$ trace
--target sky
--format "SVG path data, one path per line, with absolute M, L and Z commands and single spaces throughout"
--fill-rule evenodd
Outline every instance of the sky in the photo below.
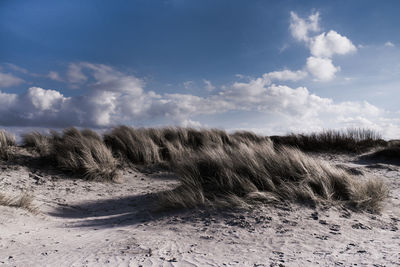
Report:
M 399 1 L 304 1 L 168 0 L 152 1 L 138 0 L 126 1 L 78 0 L 52 1 L 48 0 L 26 1 L 0 0 L 0 126 L 9 129 L 81 127 L 104 129 L 122 124 L 138 127 L 174 126 L 220 128 L 228 130 L 249 130 L 268 135 L 350 128 L 368 128 L 378 131 L 386 138 L 400 138 L 400 68 Z

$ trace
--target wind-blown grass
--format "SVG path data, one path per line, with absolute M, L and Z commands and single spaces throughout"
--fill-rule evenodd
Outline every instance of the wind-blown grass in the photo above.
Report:
M 63 134 L 54 133 L 46 140 L 50 142 L 51 151 L 50 156 L 54 158 L 58 167 L 81 175 L 92 180 L 115 180 L 117 176 L 117 165 L 112 153 L 122 161 L 126 160 L 134 164 L 143 164 L 166 163 L 178 176 L 182 185 L 174 190 L 161 195 L 163 205 L 170 207 L 191 207 L 199 205 L 248 205 L 255 202 L 268 202 L 273 201 L 284 202 L 297 201 L 315 204 L 323 202 L 349 206 L 359 210 L 379 211 L 387 194 L 386 186 L 379 180 L 370 180 L 354 176 L 342 169 L 307 155 L 295 147 L 309 151 L 359 151 L 384 142 L 374 132 L 365 130 L 350 130 L 346 132 L 327 131 L 320 134 L 308 135 L 295 135 L 283 137 L 263 137 L 250 132 L 238 132 L 230 134 L 218 129 L 200 130 L 185 128 L 143 128 L 137 129 L 124 126 L 120 126 L 105 134 L 103 139 L 95 132 L 88 130 L 80 131 L 74 128 L 64 130 Z
M 357 153 L 364 152 L 378 146 L 386 146 L 387 142 L 381 138 L 380 134 L 372 130 L 366 129 L 348 129 L 343 131 L 333 130 L 327 130 L 320 133 L 302 134 L 292 134 L 285 136 L 271 136 L 271 138 L 276 145 L 284 145 L 298 148 L 304 151 L 327 152 L 346 152 Z
M 163 128 L 133 128 L 125 126 L 120 126 L 112 130 L 104 135 L 104 141 L 117 157 L 123 161 L 126 160 L 134 164 L 147 164 L 162 163 L 166 162 L 171 163 L 182 158 L 190 152 L 195 152 L 201 149 L 221 146 L 234 148 L 242 144 L 261 144 L 273 140 L 275 147 L 284 146 L 291 146 L 304 151 L 335 152 L 362 152 L 377 146 L 385 146 L 387 142 L 381 139 L 379 134 L 371 130 L 359 129 L 350 129 L 346 131 L 327 131 L 307 135 L 299 134 L 293 134 L 286 136 L 275 136 L 269 137 L 257 135 L 251 132 L 242 131 L 229 134 L 224 131 L 216 129 L 207 129 L 199 130 L 188 128 L 175 128 L 171 127 Z
M 10 147 L 15 146 L 16 144 L 16 140 L 14 135 L 7 132 L 7 131 L 0 129 L 0 159 L 8 159 L 10 156 Z
M 159 163 L 163 161 L 170 161 L 179 158 L 181 153 L 188 150 L 196 150 L 202 147 L 206 147 L 221 144 L 230 144 L 229 136 L 223 131 L 217 130 L 207 130 L 201 131 L 189 128 L 141 128 L 137 129 L 124 126 L 115 128 L 104 136 L 104 142 L 111 148 L 114 153 L 120 157 L 124 157 L 133 163 L 149 164 L 154 163 Z
M 214 129 L 202 130 L 198 130 L 190 128 L 169 127 L 163 128 L 141 128 L 137 129 L 125 126 L 120 126 L 105 134 L 104 141 L 112 150 L 115 155 L 121 158 L 124 158 L 135 164 L 148 164 L 166 162 L 173 162 L 182 158 L 191 152 L 195 152 L 201 149 L 223 146 L 232 147 L 236 147 L 241 143 L 261 143 L 270 139 L 267 137 L 261 137 L 249 132 L 238 132 L 231 135 L 222 130 Z
M 36 132 L 27 133 L 22 135 L 22 141 L 24 146 L 27 147 L 32 148 L 36 151 L 42 156 L 49 156 L 52 150 L 52 137 L 47 135 L 45 135 L 39 132 L 35 131 Z
M 53 133 L 52 142 L 52 148 L 51 155 L 55 160 L 58 167 L 66 171 L 70 171 L 78 175 L 83 175 L 83 177 L 90 180 L 105 181 L 114 181 L 118 180 L 118 173 L 116 160 L 113 157 L 111 151 L 107 148 L 98 134 L 90 130 L 86 130 L 80 131 L 74 128 L 71 128 L 64 130 L 62 135 L 60 135 Z
M 277 201 L 292 201 L 309 202 L 316 204 L 321 202 L 330 203 L 337 203 L 353 207 L 354 209 L 367 210 L 375 212 L 380 210 L 382 202 L 387 195 L 387 190 L 384 184 L 379 180 L 370 180 L 362 181 L 339 168 L 332 166 L 327 163 L 309 156 L 296 149 L 286 147 L 274 148 L 272 142 L 264 142 L 260 144 L 241 144 L 236 148 L 219 146 L 214 148 L 208 147 L 187 155 L 174 163 L 174 169 L 181 182 L 181 186 L 175 190 L 161 195 L 161 202 L 168 207 L 191 207 L 199 205 L 244 205 L 258 201 L 266 202 Z
M 91 130 L 87 129 L 80 131 L 75 128 L 66 128 L 61 135 L 53 130 L 50 135 L 45 135 L 38 132 L 34 132 L 23 135 L 23 146 L 32 148 L 37 151 L 41 157 L 51 164 L 65 171 L 71 172 L 89 180 L 104 181 L 118 181 L 119 173 L 116 160 L 113 156 L 111 151 L 104 143 L 101 136 Z

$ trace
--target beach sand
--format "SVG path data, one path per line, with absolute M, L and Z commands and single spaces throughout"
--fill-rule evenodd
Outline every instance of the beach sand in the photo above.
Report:
M 312 207 L 291 203 L 258 205 L 249 210 L 226 210 L 196 209 L 181 211 L 158 211 L 156 193 L 175 188 L 179 183 L 174 174 L 157 168 L 126 169 L 122 172 L 121 183 L 92 182 L 78 179 L 47 166 L 22 148 L 18 148 L 17 159 L 0 164 L 0 192 L 9 195 L 18 195 L 25 191 L 31 195 L 38 210 L 36 214 L 22 209 L 0 206 L 0 264 L 7 266 L 301 266 L 394 266 L 400 262 L 400 166 L 374 162 L 358 161 L 356 156 L 320 154 L 313 155 L 346 168 L 353 172 L 382 178 L 391 191 L 380 215 L 363 212 L 356 212 L 340 207 L 317 206 Z

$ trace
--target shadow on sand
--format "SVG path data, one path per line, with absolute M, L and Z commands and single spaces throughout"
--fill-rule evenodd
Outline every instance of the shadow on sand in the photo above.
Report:
M 109 228 L 119 226 L 136 225 L 158 220 L 167 217 L 173 217 L 178 215 L 182 215 L 189 220 L 191 214 L 197 213 L 201 209 L 183 210 L 160 210 L 159 199 L 157 194 L 146 194 L 144 195 L 128 196 L 115 199 L 106 199 L 86 202 L 78 205 L 64 205 L 57 208 L 52 212 L 47 213 L 48 215 L 61 218 L 72 219 L 70 222 L 66 223 L 66 227 L 82 227 Z

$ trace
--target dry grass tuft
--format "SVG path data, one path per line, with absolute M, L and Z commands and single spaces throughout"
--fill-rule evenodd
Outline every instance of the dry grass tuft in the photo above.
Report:
M 150 129 L 138 129 L 138 130 L 125 126 L 121 126 L 114 129 L 109 133 L 104 136 L 104 141 L 107 146 L 110 147 L 115 154 L 120 157 L 128 160 L 134 163 L 156 163 L 160 161 L 158 147 L 149 136 Z
M 10 155 L 11 155 L 10 148 L 11 147 L 16 145 L 16 139 L 14 135 L 4 130 L 0 129 L 0 159 L 4 159 L 5 160 L 9 159 Z
M 11 207 L 20 208 L 27 210 L 33 213 L 37 213 L 37 208 L 32 204 L 33 200 L 32 196 L 31 196 L 27 194 L 22 194 L 21 196 L 17 197 L 10 197 L 0 193 L 0 206 L 7 206 Z
M 387 195 L 387 190 L 382 182 L 375 180 L 360 181 L 343 170 L 330 165 L 324 162 L 306 155 L 297 149 L 282 147 L 275 149 L 271 141 L 258 144 L 250 144 L 242 143 L 238 147 L 220 146 L 213 148 L 207 147 L 191 154 L 187 154 L 174 164 L 174 170 L 178 175 L 182 185 L 178 188 L 161 196 L 162 202 L 167 207 L 191 207 L 199 205 L 210 205 L 225 206 L 237 205 L 244 206 L 254 202 L 289 201 L 297 201 L 315 204 L 322 202 L 343 204 L 358 209 L 376 212 L 380 210 L 382 201 Z
M 304 151 L 327 152 L 345 152 L 358 153 L 367 151 L 375 147 L 382 146 L 386 146 L 387 142 L 382 139 L 380 134 L 372 130 L 366 129 L 348 129 L 343 131 L 327 130 L 320 133 L 302 134 L 292 134 L 285 136 L 270 136 L 276 145 L 285 145 L 298 148 Z
M 75 128 L 64 129 L 62 136 L 53 132 L 52 143 L 52 149 L 51 156 L 55 159 L 57 166 L 66 171 L 70 171 L 79 175 L 83 175 L 87 180 L 106 181 L 117 181 L 119 176 L 116 160 L 113 157 L 111 152 L 103 142 L 101 137 L 96 133 L 90 130 L 86 130 L 80 131 Z
M 36 132 L 27 133 L 22 135 L 23 146 L 27 147 L 32 148 L 36 151 L 43 157 L 49 156 L 52 150 L 52 140 L 51 136 L 48 136 L 36 131 Z

